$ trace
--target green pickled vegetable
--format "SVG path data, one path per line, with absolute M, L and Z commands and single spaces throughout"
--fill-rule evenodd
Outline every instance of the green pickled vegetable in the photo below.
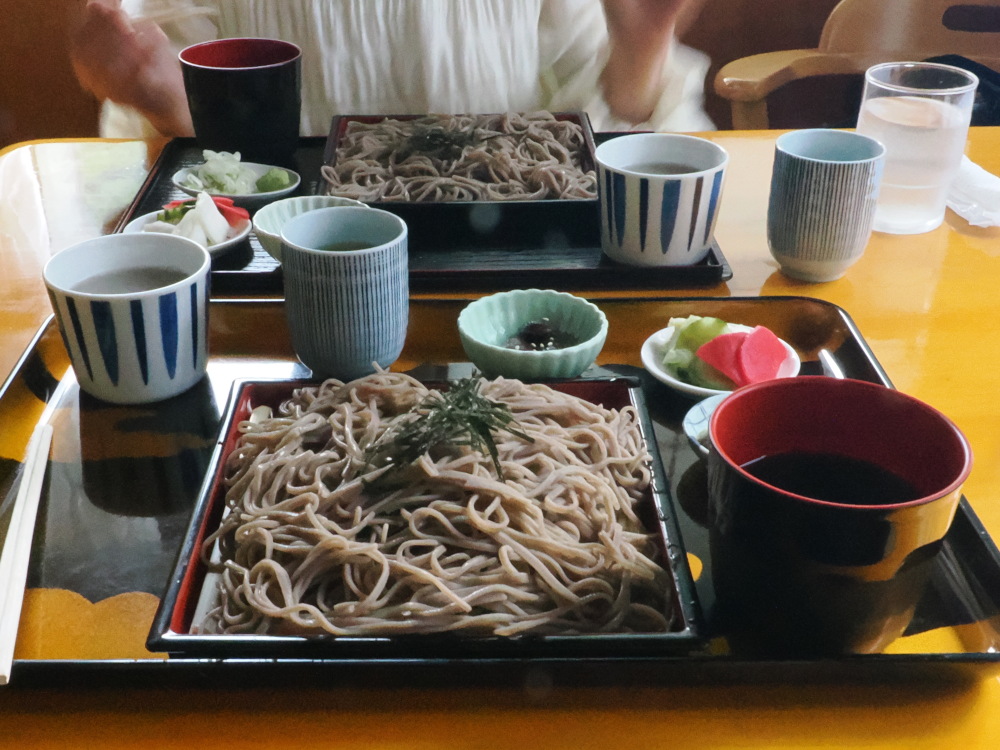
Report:
M 191 201 L 167 208 L 165 208 L 157 214 L 157 219 L 169 223 L 176 224 L 182 219 L 185 214 L 194 209 L 196 201 L 192 200 Z
M 289 187 L 292 183 L 291 175 L 285 170 L 277 167 L 273 167 L 257 180 L 256 185 L 257 191 L 263 193 L 277 191 Z
M 712 317 L 692 315 L 685 318 L 672 318 L 669 325 L 674 329 L 674 334 L 664 349 L 663 362 L 665 369 L 679 379 L 696 386 L 715 389 L 730 389 L 734 384 L 696 356 L 697 350 L 704 344 L 718 336 L 730 332 L 730 327 L 726 321 Z
M 689 316 L 686 323 L 680 330 L 676 343 L 676 347 L 694 352 L 704 344 L 722 334 L 728 332 L 728 325 L 726 321 L 713 317 Z

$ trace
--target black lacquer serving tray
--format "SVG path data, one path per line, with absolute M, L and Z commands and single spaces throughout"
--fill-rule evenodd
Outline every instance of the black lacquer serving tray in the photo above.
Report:
M 597 200 L 580 201 L 540 201 L 530 206 L 521 201 L 507 206 L 504 202 L 397 206 L 379 205 L 399 212 L 409 225 L 410 282 L 413 292 L 461 289 L 481 290 L 536 286 L 565 290 L 595 288 L 643 288 L 664 289 L 715 284 L 731 278 L 733 272 L 717 244 L 700 263 L 688 266 L 653 268 L 628 267 L 614 262 L 601 254 Z M 281 265 L 263 248 L 252 231 L 248 239 L 212 260 L 212 293 L 229 295 L 282 293 Z M 138 193 L 114 229 L 119 232 L 131 219 L 157 210 L 168 201 L 189 197 L 174 186 L 171 178 L 180 169 L 202 163 L 202 152 L 193 139 L 179 138 L 167 142 Z M 294 195 L 322 194 L 327 190 L 320 169 L 330 156 L 339 123 L 337 118 L 330 137 L 303 137 L 292 161 L 286 165 L 300 173 L 302 181 Z M 473 215 L 485 207 L 490 214 L 489 229 L 475 230 L 482 223 Z M 596 142 L 611 136 L 597 134 Z
M 836 305 L 801 297 L 729 298 L 664 298 L 595 300 L 609 318 L 610 333 L 600 364 L 584 374 L 585 379 L 638 382 L 663 469 L 663 487 L 694 584 L 689 594 L 697 638 L 680 637 L 667 648 L 647 641 L 625 649 L 528 649 L 524 653 L 370 652 L 358 656 L 300 653 L 290 656 L 231 655 L 223 649 L 167 658 L 110 658 L 90 656 L 84 643 L 58 657 L 19 658 L 14 663 L 13 685 L 217 684 L 229 690 L 246 683 L 399 685 L 470 684 L 636 684 L 735 681 L 974 679 L 1000 672 L 1000 553 L 968 501 L 962 501 L 928 587 L 907 633 L 884 653 L 821 659 L 764 659 L 730 652 L 713 617 L 704 466 L 684 436 L 681 421 L 694 400 L 660 383 L 635 366 L 642 338 L 665 326 L 670 317 L 693 314 L 718 316 L 736 323 L 767 325 L 800 352 L 803 374 L 820 374 L 817 351 L 829 349 L 849 377 L 892 385 L 847 313 Z M 209 377 L 190 392 L 152 407 L 111 407 L 82 396 L 70 371 L 65 377 L 66 355 L 54 323 L 48 322 L 0 391 L 0 412 L 10 456 L 20 457 L 41 409 L 48 405 L 56 432 L 28 576 L 29 591 L 65 591 L 94 603 L 140 591 L 167 601 L 179 561 L 191 557 L 185 545 L 218 440 L 226 403 L 235 382 L 304 379 L 310 374 L 294 359 L 280 301 L 214 301 L 210 318 Z M 411 333 L 399 365 L 430 382 L 469 374 L 454 324 L 466 300 L 414 300 L 411 304 Z M 21 466 L 17 459 L 0 459 L 0 526 L 17 489 Z M 58 616 L 63 612 L 33 611 L 32 616 Z M 140 624 L 144 639 L 153 617 Z

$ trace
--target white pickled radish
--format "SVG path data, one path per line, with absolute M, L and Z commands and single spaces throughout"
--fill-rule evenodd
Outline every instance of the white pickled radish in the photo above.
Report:
M 166 221 L 155 220 L 145 224 L 142 228 L 142 231 L 147 232 L 156 232 L 170 234 L 176 233 L 177 225 Z
M 184 214 L 176 226 L 175 233 L 193 240 L 206 248 L 210 244 L 202 223 L 199 218 L 197 211 L 193 209 Z
M 196 214 L 208 240 L 208 245 L 214 245 L 226 241 L 229 235 L 230 228 L 229 224 L 218 209 L 210 195 L 204 192 L 200 192 L 197 197 L 194 209 L 188 213 L 185 217 Z

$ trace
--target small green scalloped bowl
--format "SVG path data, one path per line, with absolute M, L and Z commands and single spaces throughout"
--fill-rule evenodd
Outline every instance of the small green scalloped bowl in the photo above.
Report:
M 476 300 L 464 308 L 458 317 L 458 328 L 464 350 L 471 361 L 486 378 L 499 376 L 524 380 L 537 380 L 576 377 L 593 364 L 605 344 L 608 327 L 606 316 L 597 306 L 582 298 L 566 293 L 550 290 L 528 289 L 498 293 Z M 566 348 L 536 351 L 505 348 L 504 344 L 527 324 L 546 317 L 554 327 L 582 342 Z

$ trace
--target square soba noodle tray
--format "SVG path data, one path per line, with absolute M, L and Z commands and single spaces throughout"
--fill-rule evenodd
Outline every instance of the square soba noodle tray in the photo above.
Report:
M 501 200 L 485 196 L 460 196 L 434 200 L 431 188 L 419 201 L 406 197 L 382 199 L 356 184 L 362 179 L 386 182 L 380 175 L 372 176 L 365 170 L 348 172 L 364 176 L 353 180 L 338 175 L 336 185 L 321 175 L 317 192 L 356 198 L 371 205 L 394 213 L 407 221 L 411 251 L 463 248 L 503 249 L 518 248 L 600 247 L 600 229 L 596 179 L 595 142 L 589 119 L 584 112 L 547 113 L 562 139 L 571 127 L 576 134 L 567 148 L 568 156 L 583 174 L 592 173 L 583 181 L 589 186 L 585 194 L 576 188 L 564 197 L 555 196 L 555 189 L 565 187 L 565 181 L 577 182 L 565 176 L 541 198 L 511 196 Z M 522 142 L 530 136 L 515 134 L 506 142 L 490 134 L 509 125 L 492 126 L 501 118 L 530 118 L 532 114 L 510 113 L 485 115 L 344 115 L 334 117 L 324 153 L 324 174 L 342 173 L 344 149 L 362 149 L 363 154 L 389 171 L 390 160 L 397 160 L 399 155 L 428 154 L 449 172 L 455 165 L 454 155 L 466 143 L 471 130 L 476 149 L 494 150 L 513 145 L 534 154 L 523 159 L 545 158 L 535 152 L 537 143 L 525 148 Z M 482 183 L 492 183 L 491 189 L 510 191 L 511 171 L 503 169 L 482 177 Z M 368 148 L 353 145 L 348 134 L 359 127 L 373 130 L 366 137 L 381 145 Z M 426 184 L 426 174 L 399 169 L 392 165 L 392 174 L 402 173 L 405 184 Z M 490 170 L 479 161 L 474 167 L 476 174 L 483 175 Z M 553 155 L 562 161 L 568 157 L 553 146 Z M 555 169 L 561 173 L 570 171 L 560 164 Z M 423 193 L 421 189 L 413 189 L 414 196 Z
M 152 626 L 147 646 L 154 652 L 168 652 L 176 656 L 291 659 L 306 658 L 372 661 L 411 659 L 454 661 L 484 659 L 514 660 L 556 658 L 617 660 L 701 653 L 705 645 L 693 582 L 639 382 L 627 377 L 606 379 L 580 379 L 548 383 L 553 389 L 608 408 L 636 407 L 642 443 L 648 452 L 651 482 L 633 508 L 652 544 L 657 561 L 664 570 L 661 612 L 670 624 L 656 632 L 549 633 L 502 636 L 455 632 L 370 636 L 333 636 L 319 630 L 317 635 L 223 634 L 200 632 L 205 612 L 218 602 L 218 575 L 209 571 L 200 554 L 205 540 L 218 528 L 225 513 L 224 465 L 239 436 L 238 426 L 258 406 L 278 407 L 299 387 L 317 385 L 309 381 L 237 381 L 234 385 L 218 442 L 176 564 Z M 448 387 L 442 383 L 425 383 L 431 387 Z

